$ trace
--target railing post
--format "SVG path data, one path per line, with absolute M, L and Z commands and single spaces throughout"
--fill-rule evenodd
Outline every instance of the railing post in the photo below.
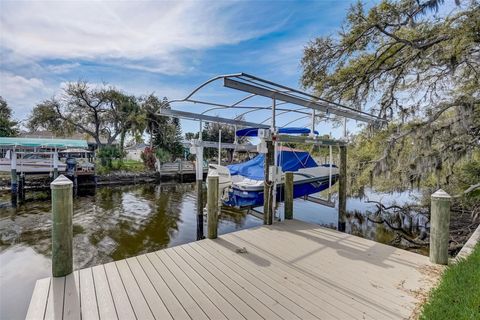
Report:
M 51 183 L 52 215 L 52 273 L 54 277 L 60 277 L 72 273 L 73 269 L 73 246 L 72 248 L 73 234 L 72 218 L 73 212 L 73 182 L 63 175 L 61 175 Z
M 345 232 L 346 228 L 346 205 L 347 183 L 347 147 L 344 145 L 340 147 L 340 156 L 339 179 L 339 198 L 338 219 L 338 231 Z
M 293 219 L 293 172 L 286 172 L 285 175 L 284 193 L 285 201 L 284 205 L 285 219 Z
M 450 214 L 451 196 L 441 189 L 431 195 L 430 233 L 430 253 L 429 251 L 430 261 L 433 263 L 447 265 L 448 261 L 449 234 Z
M 219 201 L 219 176 L 217 175 L 215 176 L 208 176 L 207 197 L 207 229 L 209 239 L 213 239 L 217 238 L 217 225 L 218 221 Z

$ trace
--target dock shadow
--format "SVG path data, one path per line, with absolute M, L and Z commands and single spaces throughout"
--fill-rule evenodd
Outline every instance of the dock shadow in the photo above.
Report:
M 330 248 L 336 250 L 337 254 L 345 258 L 352 260 L 358 260 L 384 268 L 393 268 L 396 266 L 385 263 L 386 261 L 390 261 L 410 267 L 417 267 L 417 264 L 401 258 L 398 254 L 398 248 L 372 241 L 364 250 L 347 245 L 342 242 L 355 240 L 356 236 L 340 233 L 338 238 L 334 240 L 325 239 L 325 235 L 320 230 L 322 227 L 301 222 L 302 221 L 292 221 L 292 223 L 288 223 L 288 227 L 278 227 L 278 225 L 273 227 L 267 226 L 273 230 L 293 234 L 319 244 Z M 313 250 L 313 251 L 300 256 L 290 262 L 295 262 L 313 254 L 320 250 Z M 328 236 L 331 236 L 331 232 L 339 232 L 332 230 L 325 230 L 329 233 Z M 340 235 L 348 235 L 348 237 L 340 237 Z

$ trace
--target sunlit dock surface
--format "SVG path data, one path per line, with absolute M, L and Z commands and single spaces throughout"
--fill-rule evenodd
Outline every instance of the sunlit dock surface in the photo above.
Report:
M 402 319 L 409 318 L 428 289 L 432 286 L 431 265 L 427 257 L 343 233 L 298 221 L 293 220 L 222 235 L 217 240 L 203 240 L 77 271 L 67 277 L 42 279 L 36 282 L 26 319 L 235 319 Z

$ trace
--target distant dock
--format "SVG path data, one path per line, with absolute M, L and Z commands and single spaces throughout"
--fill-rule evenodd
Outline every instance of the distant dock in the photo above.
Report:
M 410 317 L 421 301 L 421 297 L 433 284 L 429 271 L 433 267 L 427 257 L 354 236 L 295 220 L 291 220 L 231 233 L 214 240 L 203 240 L 77 271 L 65 277 L 37 280 L 26 319 L 286 319 L 405 319 Z

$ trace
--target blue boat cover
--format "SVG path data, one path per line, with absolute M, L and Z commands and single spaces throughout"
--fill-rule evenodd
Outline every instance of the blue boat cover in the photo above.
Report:
M 278 129 L 278 133 L 287 134 L 308 134 L 312 131 L 310 129 L 302 127 L 287 127 L 285 128 L 280 128 Z M 236 135 L 240 137 L 253 137 L 258 136 L 258 132 L 259 128 L 245 128 L 236 131 Z M 318 135 L 318 131 L 315 130 L 314 133 Z
M 283 172 L 290 171 L 297 171 L 301 168 L 317 167 L 317 164 L 308 152 L 289 149 L 285 148 L 278 152 L 278 162 L 281 167 Z M 256 180 L 264 180 L 264 162 L 265 154 L 260 154 L 248 161 L 243 163 L 230 165 L 228 167 L 231 175 L 239 175 Z

